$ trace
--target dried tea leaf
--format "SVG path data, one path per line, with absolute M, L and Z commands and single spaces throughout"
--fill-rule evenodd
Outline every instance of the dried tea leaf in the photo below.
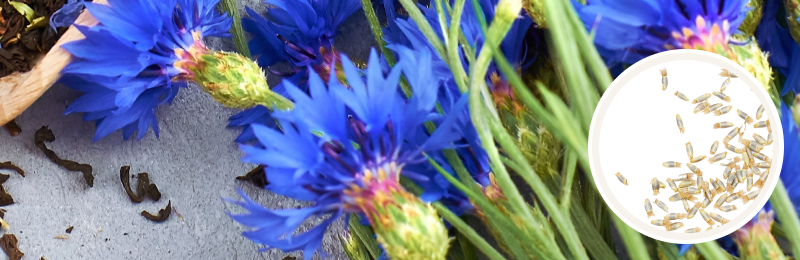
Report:
M 67 234 L 71 234 L 72 231 L 74 227 L 73 226 L 69 226 L 65 231 Z
M 130 166 L 123 166 L 120 170 L 120 179 L 125 190 L 130 200 L 135 203 L 139 203 L 143 201 L 143 197 L 145 197 L 140 193 L 138 194 L 133 192 L 133 191 L 130 187 L 130 178 L 129 174 Z
M 56 239 L 60 239 L 65 240 L 69 238 L 68 235 L 63 235 L 63 234 L 61 235 L 57 235 L 53 237 Z
M 141 212 L 141 215 L 145 217 L 147 219 L 156 222 L 161 222 L 166 221 L 169 217 L 171 213 L 171 201 L 169 201 L 167 206 L 163 209 L 159 210 L 159 214 L 157 216 L 150 213 L 146 211 L 147 210 Z
M 6 161 L 8 162 L 0 162 L 0 170 L 8 169 L 9 170 L 13 170 L 19 174 L 23 177 L 25 177 L 25 171 L 23 170 L 19 167 L 15 165 L 10 161 Z
M 150 182 L 148 173 L 144 172 L 139 174 L 139 180 L 137 186 L 137 191 L 140 194 L 144 193 L 148 197 L 155 201 L 159 201 L 161 197 L 161 194 L 156 185 Z
M 0 173 L 0 184 L 2 184 L 6 182 L 10 177 L 10 175 Z
M 12 119 L 12 120 L 5 124 L 4 126 L 7 130 L 11 136 L 18 136 L 21 131 L 21 130 L 20 126 L 16 123 L 15 119 Z
M 93 170 L 91 165 L 78 163 L 74 161 L 61 159 L 55 152 L 46 147 L 45 142 L 51 142 L 55 140 L 55 136 L 47 126 L 44 126 L 35 132 L 35 145 L 45 153 L 46 157 L 55 163 L 70 171 L 80 171 L 83 175 L 88 186 L 93 187 L 94 176 L 92 174 Z
M 236 177 L 237 180 L 241 180 L 248 181 L 252 182 L 255 186 L 262 188 L 269 184 L 266 176 L 265 167 L 263 166 L 258 166 L 247 173 L 243 176 Z
M 155 201 L 160 200 L 161 194 L 156 185 L 150 182 L 148 173 L 144 172 L 139 174 L 136 193 L 135 194 L 130 186 L 130 178 L 129 176 L 130 166 L 123 166 L 120 170 L 120 179 L 127 194 L 132 202 L 137 203 L 142 202 L 145 196 L 150 198 Z
M 0 218 L 4 218 L 5 217 L 5 213 L 8 211 L 5 209 L 0 209 Z
M 6 192 L 5 188 L 1 185 L 0 186 L 0 206 L 6 206 L 10 205 L 14 203 L 14 201 L 12 196 Z
M 18 241 L 14 234 L 4 234 L 0 239 L 0 246 L 7 255 L 10 260 L 20 260 L 24 255 L 24 253 L 20 251 L 17 245 Z
M 10 4 L 21 14 L 30 22 L 36 17 L 36 15 L 33 9 L 26 4 L 21 2 L 11 1 L 7 2 Z

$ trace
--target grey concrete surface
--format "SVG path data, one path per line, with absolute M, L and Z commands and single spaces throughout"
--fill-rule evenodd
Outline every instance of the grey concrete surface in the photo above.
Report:
M 237 224 L 224 214 L 226 210 L 237 212 L 238 208 L 220 201 L 222 197 L 237 198 L 236 188 L 240 187 L 257 201 L 271 208 L 292 208 L 302 204 L 234 179 L 254 167 L 240 162 L 241 153 L 233 141 L 240 129 L 226 129 L 227 118 L 239 111 L 220 106 L 197 88 L 182 89 L 172 106 L 161 107 L 157 112 L 160 129 L 160 139 L 151 132 L 142 140 L 123 141 L 119 131 L 93 144 L 94 123 L 82 121 L 79 114 L 62 116 L 66 106 L 80 94 L 62 85 L 55 85 L 16 120 L 24 131 L 14 138 L 0 129 L 0 161 L 12 161 L 29 173 L 25 178 L 14 174 L 4 186 L 17 202 L 7 207 L 6 219 L 12 228 L 8 232 L 18 236 L 20 249 L 25 253 L 24 259 L 38 259 L 43 256 L 50 260 L 79 259 L 282 259 L 285 254 L 276 250 L 261 253 L 258 246 L 240 235 L 246 228 Z M 336 43 L 338 49 L 357 59 L 365 60 L 374 41 L 362 13 L 358 11 L 340 28 L 342 32 Z M 80 173 L 67 171 L 50 162 L 33 144 L 33 133 L 43 125 L 50 126 L 57 138 L 47 145 L 63 158 L 91 164 L 96 172 L 94 188 L 87 187 Z M 147 171 L 164 195 L 159 203 L 148 200 L 139 204 L 131 203 L 119 182 L 119 167 L 131 165 L 131 174 Z M 343 228 L 340 220 L 328 233 L 322 247 L 329 259 L 345 259 L 338 238 Z M 156 212 L 167 204 L 169 199 L 180 218 L 174 213 L 165 223 L 152 223 L 138 214 L 143 210 Z M 212 48 L 232 50 L 231 40 L 208 40 Z M 240 1 L 240 7 L 246 5 L 258 10 L 265 9 L 257 0 Z M 69 226 L 75 227 L 67 240 L 55 239 L 55 235 L 62 235 Z M 277 79 L 273 78 L 269 80 L 273 85 Z M 0 260 L 6 257 L 0 253 Z

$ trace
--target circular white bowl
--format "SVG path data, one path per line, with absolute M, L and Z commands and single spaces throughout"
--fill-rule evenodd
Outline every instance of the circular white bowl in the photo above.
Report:
M 620 219 L 639 232 L 652 238 L 671 243 L 688 244 L 708 242 L 730 234 L 740 228 L 755 216 L 768 200 L 778 181 L 783 158 L 783 135 L 779 113 L 766 91 L 751 74 L 735 62 L 713 53 L 697 50 L 674 50 L 653 55 L 638 62 L 625 70 L 604 93 L 595 111 L 590 128 L 589 143 L 589 158 L 594 180 L 601 195 L 610 208 Z M 691 114 L 695 105 L 678 99 L 674 94 L 676 90 L 686 94 L 691 101 L 701 93 L 718 90 L 725 78 L 712 74 L 706 77 L 716 77 L 718 83 L 712 86 L 704 85 L 696 89 L 679 82 L 690 83 L 692 79 L 680 78 L 667 68 L 670 84 L 666 91 L 661 90 L 661 79 L 658 69 L 664 64 L 681 61 L 697 62 L 699 67 L 715 66 L 718 74 L 723 67 L 738 76 L 734 81 L 740 81 L 737 86 L 749 88 L 765 109 L 761 120 L 769 119 L 773 133 L 773 144 L 764 149 L 770 149 L 772 161 L 768 178 L 757 198 L 737 210 L 738 214 L 722 227 L 716 221 L 713 229 L 706 231 L 709 226 L 703 221 L 699 212 L 690 220 L 676 220 L 672 222 L 702 221 L 703 225 L 685 226 L 677 231 L 666 231 L 665 227 L 651 225 L 650 220 L 663 219 L 665 212 L 655 205 L 649 180 L 655 177 L 666 184 L 666 178 L 676 178 L 680 174 L 690 172 L 684 164 L 688 162 L 684 144 L 688 138 L 679 133 L 674 114 L 683 114 L 687 133 L 701 127 L 707 127 L 708 132 L 717 121 L 732 121 L 736 127 L 743 121 L 736 116 L 736 105 L 727 115 L 734 115 L 738 121 L 721 119 L 713 115 Z M 642 114 L 658 114 L 659 124 L 649 126 L 652 130 L 651 137 L 646 140 L 627 138 L 620 140 L 604 140 L 603 145 L 627 144 L 642 148 L 602 155 L 601 151 L 610 151 L 601 147 L 601 137 L 614 136 L 601 133 L 606 123 L 615 121 L 606 119 L 612 103 L 616 106 L 636 103 L 626 91 L 642 91 L 644 87 L 648 91 L 657 92 L 658 98 L 668 99 L 675 107 L 655 102 L 648 106 L 633 105 L 629 108 L 634 116 L 624 123 L 639 128 L 653 118 L 643 119 Z M 694 155 L 709 155 L 712 140 L 691 140 L 694 148 Z M 648 163 L 634 158 L 648 159 L 650 155 L 658 157 L 661 150 L 683 151 L 683 157 L 665 158 L 654 158 L 660 163 L 656 164 L 651 159 Z M 656 218 L 645 218 L 644 202 L 646 198 L 650 198 Z M 659 164 L 665 161 L 678 161 L 683 163 L 681 169 L 666 169 Z M 638 179 L 636 183 L 629 182 L 628 186 L 621 184 L 614 176 L 618 171 L 630 179 Z M 631 84 L 641 73 L 653 78 L 651 84 Z M 654 139 L 672 138 L 674 145 L 654 147 Z M 674 193 L 668 186 L 657 196 L 669 204 L 667 198 Z M 669 213 L 686 213 L 682 206 L 673 202 L 670 207 Z M 706 182 L 712 175 L 721 179 L 721 171 L 703 171 Z M 717 153 L 728 151 L 727 159 L 735 156 L 720 142 Z M 698 116 L 708 117 L 703 124 L 685 118 Z M 685 228 L 701 227 L 700 233 L 682 233 Z M 712 130 L 719 132 L 719 139 L 725 136 L 732 128 Z M 621 168 L 629 169 L 625 171 L 611 165 L 619 165 L 619 159 L 628 160 Z M 678 107 L 681 112 L 667 112 L 674 116 L 665 118 L 664 113 L 654 111 L 675 111 Z M 744 111 L 755 118 L 755 107 Z M 712 95 L 709 101 L 713 104 L 722 101 Z M 738 147 L 744 146 L 734 140 L 730 142 Z M 651 194 L 642 194 L 643 189 L 649 189 Z M 758 133 L 766 138 L 766 129 Z M 717 195 L 708 208 L 713 208 Z M 647 177 L 645 183 L 641 179 L 640 174 Z M 751 131 L 753 125 L 748 125 L 746 130 Z M 708 165 L 707 159 L 699 164 Z M 697 196 L 702 203 L 702 194 Z M 615 126 L 621 121 L 616 119 Z M 602 162 L 601 157 L 607 158 Z

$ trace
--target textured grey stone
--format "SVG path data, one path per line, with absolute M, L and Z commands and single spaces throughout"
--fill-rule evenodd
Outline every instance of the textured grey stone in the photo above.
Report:
M 285 255 L 275 250 L 261 253 L 258 246 L 239 234 L 246 229 L 226 216 L 225 211 L 240 212 L 239 208 L 223 202 L 221 198 L 238 198 L 236 188 L 241 188 L 255 200 L 270 208 L 294 208 L 302 204 L 233 178 L 255 167 L 240 162 L 241 153 L 233 141 L 240 129 L 225 129 L 228 117 L 239 111 L 220 106 L 197 88 L 182 89 L 172 105 L 160 107 L 157 112 L 160 130 L 160 139 L 150 132 L 141 140 L 123 141 L 119 131 L 93 144 L 94 123 L 81 121 L 81 114 L 62 116 L 66 106 L 80 94 L 64 86 L 55 85 L 17 119 L 24 131 L 18 136 L 12 137 L 0 130 L 0 161 L 13 161 L 29 173 L 25 178 L 14 174 L 5 185 L 17 202 L 7 208 L 6 220 L 11 224 L 11 232 L 19 238 L 19 246 L 26 255 L 25 259 L 37 259 L 41 256 L 51 259 L 185 259 L 280 259 Z M 364 62 L 374 41 L 363 14 L 359 11 L 340 27 L 342 33 L 337 39 L 337 49 Z M 43 125 L 50 126 L 57 138 L 47 145 L 63 158 L 91 164 L 96 176 L 94 188 L 87 187 L 80 173 L 67 171 L 50 162 L 33 144 L 33 133 Z M 132 174 L 148 172 L 163 194 L 161 201 L 132 204 L 126 195 L 119 180 L 119 167 L 130 164 Z M 344 228 L 339 220 L 328 233 L 322 247 L 331 259 L 345 259 L 338 237 Z M 174 214 L 165 223 L 153 223 L 138 215 L 140 211 L 147 210 L 155 213 L 166 205 L 169 199 L 181 218 Z M 231 39 L 209 39 L 211 48 L 233 50 Z M 247 6 L 263 11 L 265 6 L 256 0 L 240 1 L 240 7 Z M 68 226 L 75 226 L 67 241 L 53 237 L 64 233 Z M 275 85 L 278 77 L 271 77 L 270 82 Z

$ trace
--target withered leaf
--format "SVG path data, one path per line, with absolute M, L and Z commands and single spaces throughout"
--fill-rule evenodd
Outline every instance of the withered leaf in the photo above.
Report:
M 18 136 L 21 131 L 21 130 L 20 126 L 16 123 L 15 119 L 12 119 L 12 120 L 5 124 L 4 126 L 7 130 L 11 136 Z
M 150 182 L 148 173 L 144 172 L 138 174 L 137 190 L 135 194 L 130 186 L 130 178 L 129 176 L 130 166 L 123 166 L 120 170 L 120 179 L 125 190 L 131 201 L 135 203 L 139 203 L 143 201 L 145 195 L 155 201 L 160 200 L 161 194 L 156 185 Z
M 0 184 L 2 184 L 6 182 L 10 177 L 10 175 L 0 173 Z
M 20 260 L 24 255 L 24 253 L 20 251 L 17 245 L 18 241 L 14 234 L 4 234 L 0 239 L 0 248 L 2 248 L 9 258 L 11 260 Z
M 48 159 L 57 164 L 70 171 L 80 171 L 83 175 L 86 182 L 89 187 L 93 187 L 94 176 L 92 174 L 93 170 L 91 165 L 78 163 L 74 161 L 61 159 L 55 152 L 46 147 L 45 142 L 51 142 L 55 140 L 55 137 L 53 133 L 47 126 L 44 126 L 35 132 L 35 145 L 41 150 L 42 150 Z
M 72 230 L 73 230 L 73 226 L 69 226 L 65 231 L 66 233 L 71 234 Z
M 10 205 L 14 203 L 14 200 L 12 196 L 8 193 L 2 185 L 0 185 L 0 206 L 5 206 Z
M 263 188 L 270 183 L 269 182 L 266 177 L 265 166 L 258 166 L 247 173 L 243 176 L 236 177 L 237 180 L 249 181 L 258 187 Z
M 156 222 L 161 222 L 166 221 L 169 217 L 171 213 L 171 201 L 168 201 L 168 205 L 164 208 L 159 210 L 159 214 L 157 216 L 150 213 L 146 211 L 147 210 L 141 212 L 141 215 L 145 217 L 147 219 Z
M 0 170 L 8 169 L 9 170 L 13 170 L 19 174 L 23 177 L 25 177 L 25 171 L 11 162 L 12 161 L 8 161 L 4 162 L 0 162 Z

